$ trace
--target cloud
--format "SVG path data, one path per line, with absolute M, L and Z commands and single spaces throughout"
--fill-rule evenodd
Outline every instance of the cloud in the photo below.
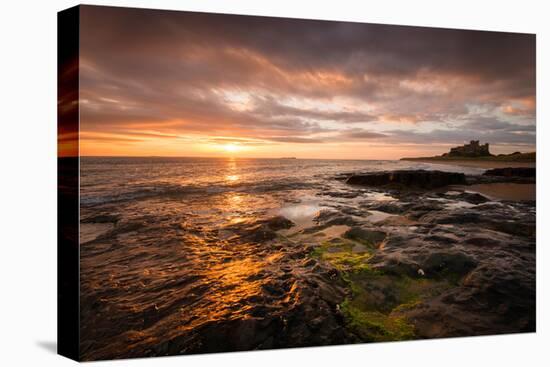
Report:
M 395 130 L 390 132 L 388 142 L 398 144 L 402 143 L 427 144 L 460 145 L 473 139 L 485 142 L 489 142 L 494 145 L 512 145 L 529 147 L 527 150 L 532 149 L 535 138 L 534 131 L 526 130 L 517 131 L 502 129 L 504 130 L 491 131 L 481 130 L 473 127 L 468 129 L 452 129 L 448 130 L 440 129 L 436 129 L 425 132 Z
M 323 139 L 315 138 L 308 138 L 294 137 L 288 136 L 290 137 L 267 137 L 263 139 L 276 142 L 293 143 L 323 143 L 324 141 Z
M 453 142 L 483 137 L 494 143 L 520 142 L 535 147 L 535 36 L 526 34 L 473 31 L 260 17 L 83 6 L 81 14 L 81 53 L 80 68 L 81 128 L 88 133 L 136 134 L 140 131 L 156 132 L 159 137 L 206 139 L 212 137 L 243 139 L 250 144 L 277 143 L 309 144 L 336 141 L 349 142 L 374 139 L 381 142 Z
M 461 125 L 462 129 L 474 130 L 478 130 L 491 133 L 495 131 L 503 132 L 504 131 L 509 132 L 522 133 L 526 133 L 535 132 L 536 128 L 535 124 L 530 124 L 526 125 L 522 124 L 515 124 L 504 121 L 494 117 L 476 117 L 468 120 L 465 124 Z
M 351 129 L 341 133 L 337 136 L 342 140 L 350 139 L 353 140 L 364 140 L 383 139 L 388 137 L 388 135 L 380 133 L 368 131 L 361 129 Z

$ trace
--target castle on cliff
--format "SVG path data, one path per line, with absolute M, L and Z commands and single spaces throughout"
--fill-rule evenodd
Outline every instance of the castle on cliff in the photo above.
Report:
M 489 144 L 487 143 L 480 145 L 478 140 L 473 140 L 468 144 L 461 146 L 455 147 L 450 149 L 449 153 L 442 154 L 444 156 L 459 157 L 472 157 L 493 156 L 489 151 Z

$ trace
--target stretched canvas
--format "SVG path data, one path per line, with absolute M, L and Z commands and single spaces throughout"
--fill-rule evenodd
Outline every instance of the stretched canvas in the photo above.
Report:
M 80 361 L 424 339 L 535 332 L 536 147 L 535 35 L 513 33 L 95 6 L 76 6 L 58 14 L 58 331 L 58 353 Z

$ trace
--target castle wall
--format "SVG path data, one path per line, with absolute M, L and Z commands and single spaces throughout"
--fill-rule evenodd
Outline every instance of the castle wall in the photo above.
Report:
M 451 148 L 449 153 L 445 155 L 454 156 L 462 156 L 471 157 L 486 156 L 490 156 L 491 154 L 489 151 L 489 144 L 487 143 L 480 146 L 479 141 L 472 140 L 470 143 L 462 146 Z

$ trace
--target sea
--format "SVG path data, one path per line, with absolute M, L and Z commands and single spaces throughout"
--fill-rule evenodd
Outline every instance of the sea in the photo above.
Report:
M 194 341 L 212 325 L 219 329 L 228 322 L 257 318 L 261 314 L 284 314 L 293 302 L 277 293 L 277 289 L 289 289 L 287 293 L 300 297 L 299 279 L 304 278 L 303 261 L 285 255 L 285 250 L 273 240 L 267 244 L 243 235 L 261 226 L 262 220 L 281 216 L 293 222 L 293 227 L 282 233 L 290 236 L 314 225 L 315 217 L 324 210 L 352 210 L 371 200 L 394 200 L 389 194 L 362 189 L 360 195 L 346 184 L 344 178 L 351 173 L 404 169 L 456 171 L 472 174 L 482 173 L 483 169 L 404 161 L 380 160 L 256 159 L 234 158 L 84 157 L 80 160 L 80 242 L 81 349 L 84 359 L 142 356 L 202 351 Z M 168 340 L 190 348 L 174 351 L 157 348 L 169 348 Z M 299 246 L 299 237 L 285 242 Z M 291 268 L 299 266 L 303 270 L 293 272 Z M 375 218 L 382 213 L 369 213 Z

